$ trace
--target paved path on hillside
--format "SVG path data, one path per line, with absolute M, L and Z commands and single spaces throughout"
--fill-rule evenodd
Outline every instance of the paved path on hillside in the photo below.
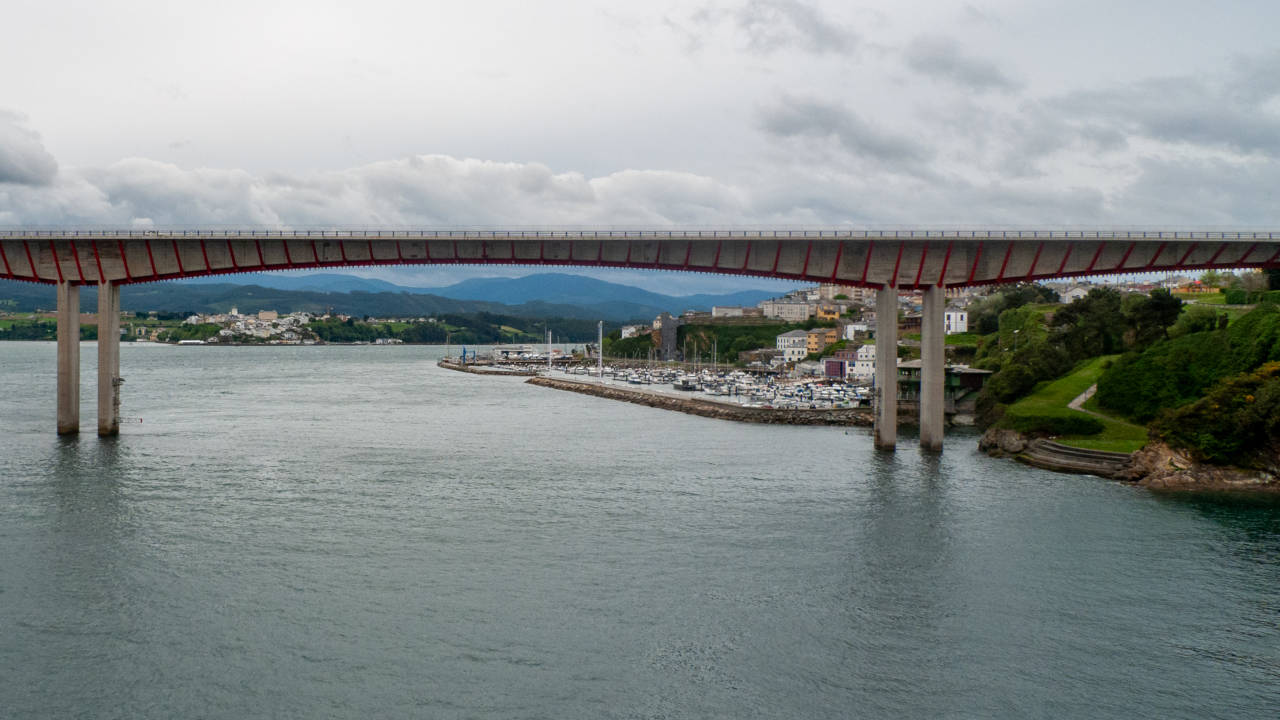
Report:
M 1097 387 L 1096 383 L 1088 388 L 1068 404 L 1069 408 L 1075 410 L 1097 417 L 1105 419 L 1111 419 L 1099 413 L 1089 410 L 1083 408 L 1082 405 L 1096 393 Z
M 1067 406 L 1071 409 L 1088 414 L 1097 418 L 1110 422 L 1118 423 L 1135 427 L 1143 427 L 1141 426 L 1124 420 L 1081 407 L 1097 392 L 1097 384 L 1095 383 L 1070 402 Z

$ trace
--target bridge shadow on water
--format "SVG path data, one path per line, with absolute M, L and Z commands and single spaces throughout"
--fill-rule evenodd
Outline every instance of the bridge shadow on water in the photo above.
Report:
M 916 438 L 902 435 L 896 452 L 873 451 L 866 459 L 866 506 L 858 515 L 843 580 L 852 657 L 850 680 L 862 711 L 869 716 L 889 716 L 905 707 L 943 711 L 943 706 L 931 707 L 929 698 L 949 698 L 951 702 L 975 691 L 965 680 L 964 656 L 955 647 L 949 626 L 954 609 L 948 580 L 957 574 L 953 480 L 943 454 L 913 447 Z M 958 446 L 948 452 L 964 452 Z

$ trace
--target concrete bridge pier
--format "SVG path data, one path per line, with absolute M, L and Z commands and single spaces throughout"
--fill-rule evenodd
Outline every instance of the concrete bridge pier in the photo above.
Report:
M 921 353 L 922 357 L 922 369 L 919 400 L 919 423 L 921 447 L 927 450 L 939 451 L 943 448 L 944 425 L 945 343 L 944 313 L 946 300 L 944 286 L 932 285 L 925 289 L 923 300 L 922 335 Z
M 79 287 L 64 281 L 57 284 L 57 431 L 61 436 L 79 433 L 80 369 L 80 316 Z
M 898 308 L 896 286 L 884 285 L 876 293 L 876 349 L 875 384 L 876 404 L 874 420 L 874 444 L 877 449 L 895 450 L 897 433 L 897 415 L 898 377 L 897 364 Z
M 116 436 L 119 432 L 120 378 L 119 379 L 120 327 L 120 286 L 106 281 L 98 286 L 98 433 L 100 437 Z

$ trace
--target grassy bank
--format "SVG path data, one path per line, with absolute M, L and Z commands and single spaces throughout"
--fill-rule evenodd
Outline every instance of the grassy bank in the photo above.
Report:
M 1094 410 L 1092 414 L 1070 409 L 1068 404 L 1095 383 L 1102 374 L 1107 361 L 1112 360 L 1114 356 L 1092 358 L 1082 363 L 1073 371 L 1064 377 L 1040 385 L 1031 394 L 1009 406 L 1006 411 L 1006 417 L 1011 419 L 1037 417 L 1060 418 L 1093 418 L 1102 424 L 1104 430 L 1094 435 L 1065 435 L 1057 439 L 1060 443 L 1076 447 L 1117 452 L 1134 452 L 1147 443 L 1147 431 L 1144 427 L 1113 418 Z

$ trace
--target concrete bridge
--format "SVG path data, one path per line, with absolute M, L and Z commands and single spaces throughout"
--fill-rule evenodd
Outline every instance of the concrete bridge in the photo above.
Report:
M 54 284 L 58 287 L 58 433 L 71 434 L 79 431 L 79 286 L 99 285 L 98 431 L 103 436 L 118 434 L 119 380 L 119 288 L 123 285 L 189 277 L 289 269 L 429 264 L 568 266 L 686 271 L 835 283 L 880 289 L 877 300 L 877 388 L 896 388 L 897 289 L 924 291 L 920 441 L 925 448 L 941 449 L 943 432 L 944 296 L 945 288 L 1075 277 L 1189 270 L 1280 267 L 1280 232 L 1159 230 L 992 230 L 726 229 L 368 229 L 274 230 L 248 229 L 0 229 L 0 278 Z M 891 449 L 896 445 L 896 392 L 878 397 L 875 434 L 876 446 Z

